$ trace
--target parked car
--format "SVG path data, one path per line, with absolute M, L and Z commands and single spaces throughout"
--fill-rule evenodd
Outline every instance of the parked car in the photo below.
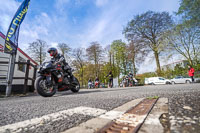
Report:
M 150 84 L 154 85 L 159 84 L 171 84 L 171 81 L 168 79 L 166 79 L 162 77 L 151 77 L 149 78 L 145 78 L 145 84 Z
M 175 78 L 171 79 L 171 83 L 174 84 L 188 83 L 191 83 L 192 81 L 190 77 L 180 76 L 176 76 Z
M 195 82 L 196 83 L 200 83 L 200 78 L 194 78 Z

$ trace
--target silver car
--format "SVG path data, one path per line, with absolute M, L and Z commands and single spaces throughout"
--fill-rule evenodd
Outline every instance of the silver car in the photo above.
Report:
M 191 78 L 182 76 L 176 76 L 175 78 L 171 79 L 171 83 L 173 84 L 186 83 L 191 83 L 192 82 Z

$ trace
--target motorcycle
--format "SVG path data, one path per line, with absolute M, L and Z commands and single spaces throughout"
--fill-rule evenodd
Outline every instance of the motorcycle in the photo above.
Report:
M 100 86 L 100 82 L 99 81 L 95 81 L 95 88 L 99 88 Z
M 92 89 L 93 87 L 92 82 L 88 82 L 88 89 Z
M 63 71 L 61 64 L 58 63 L 54 61 L 50 60 L 51 61 L 44 61 L 42 65 L 40 67 L 39 65 L 38 75 L 35 81 L 35 85 L 34 83 L 35 88 L 40 95 L 44 97 L 50 97 L 54 95 L 57 91 L 65 91 L 70 90 L 75 93 L 79 91 L 80 89 L 80 85 L 78 79 L 72 75 L 73 77 L 73 82 L 70 78 L 70 76 L 68 73 L 64 72 Z
M 134 78 L 130 77 L 128 79 L 128 87 L 132 87 L 133 85 L 133 79 Z

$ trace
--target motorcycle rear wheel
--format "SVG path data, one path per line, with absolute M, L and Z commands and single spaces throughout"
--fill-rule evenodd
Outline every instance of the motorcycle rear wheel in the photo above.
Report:
M 53 87 L 49 89 L 51 89 L 50 92 L 46 92 L 44 87 L 41 86 L 42 82 L 44 82 L 44 77 L 42 76 L 38 77 L 37 77 L 35 81 L 35 86 L 34 84 L 36 91 L 37 89 L 38 94 L 44 97 L 49 97 L 53 96 L 56 92 L 56 87 L 55 86 L 51 86 Z

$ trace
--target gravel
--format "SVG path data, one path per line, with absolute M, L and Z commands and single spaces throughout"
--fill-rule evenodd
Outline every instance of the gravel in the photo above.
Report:
M 191 133 L 199 133 L 200 131 L 200 94 L 199 92 L 197 93 L 188 93 L 183 95 L 171 97 L 169 100 L 169 111 L 170 117 L 171 130 L 172 133 L 180 132 Z

